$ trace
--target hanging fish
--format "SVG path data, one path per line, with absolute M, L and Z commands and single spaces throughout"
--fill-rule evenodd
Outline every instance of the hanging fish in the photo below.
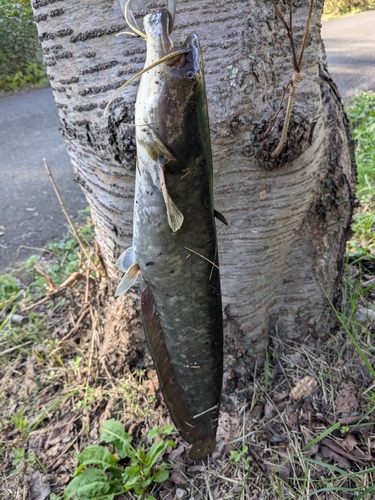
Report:
M 142 75 L 137 97 L 135 118 L 138 162 L 135 193 L 133 233 L 133 247 L 125 251 L 116 262 L 125 273 L 116 291 L 116 296 L 126 292 L 135 282 L 139 274 L 142 278 L 141 291 L 141 308 L 144 329 L 158 374 L 162 390 L 173 421 L 186 441 L 192 444 L 189 457 L 198 460 L 214 450 L 218 420 L 223 366 L 223 323 L 216 232 L 214 216 L 226 221 L 213 207 L 213 173 L 209 126 L 201 52 L 197 36 L 193 33 L 175 52 L 170 37 L 172 16 L 166 8 L 144 18 L 147 46 L 146 67 L 152 67 Z

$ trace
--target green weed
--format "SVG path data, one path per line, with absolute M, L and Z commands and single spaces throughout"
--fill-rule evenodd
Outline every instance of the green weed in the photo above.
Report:
M 153 483 L 161 483 L 168 479 L 169 475 L 165 463 L 156 464 L 168 446 L 174 446 L 174 441 L 164 439 L 172 431 L 172 427 L 168 425 L 165 429 L 155 428 L 149 431 L 147 437 L 152 440 L 161 435 L 162 439 L 154 442 L 148 451 L 144 447 L 134 448 L 131 444 L 131 436 L 124 429 L 121 423 L 113 419 L 103 421 L 100 441 L 114 445 L 116 455 L 112 453 L 105 447 L 98 445 L 91 445 L 78 454 L 79 465 L 75 472 L 74 477 L 64 491 L 64 499 L 94 500 L 104 499 L 111 500 L 116 496 L 131 491 L 138 495 L 138 499 L 155 500 L 153 496 L 148 494 L 148 490 Z M 129 466 L 123 467 L 120 462 L 125 459 L 130 460 Z
M 27 455 L 25 448 L 20 448 L 13 451 L 14 458 L 12 464 L 15 468 L 11 471 L 9 475 L 10 477 L 18 475 L 25 472 L 28 465 L 34 469 L 37 465 L 43 469 L 42 465 L 36 456 L 34 452 L 28 453 Z
M 8 274 L 0 274 L 0 309 L 5 309 L 19 298 L 21 293 L 20 286 L 16 281 L 14 277 Z
M 353 130 L 353 136 L 355 143 L 355 149 L 356 161 L 358 169 L 358 179 L 357 194 L 360 204 L 360 209 L 356 211 L 352 228 L 354 233 L 354 238 L 349 243 L 349 250 L 353 253 L 357 254 L 363 252 L 368 254 L 374 251 L 375 245 L 375 130 L 375 93 L 371 92 L 362 92 L 349 101 L 346 107 L 346 111 L 350 120 Z
M 230 453 L 230 463 L 233 465 L 240 463 L 243 463 L 243 465 L 248 466 L 249 462 L 252 458 L 250 456 L 246 456 L 248 452 L 248 446 L 244 445 L 243 445 L 240 450 L 231 450 Z

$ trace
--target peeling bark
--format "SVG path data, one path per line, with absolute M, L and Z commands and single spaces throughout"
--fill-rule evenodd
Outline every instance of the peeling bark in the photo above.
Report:
M 261 359 L 270 335 L 286 341 L 314 338 L 328 331 L 335 321 L 323 291 L 339 306 L 345 245 L 350 229 L 355 187 L 355 165 L 348 125 L 337 90 L 330 79 L 321 51 L 320 20 L 323 0 L 316 0 L 301 72 L 302 79 L 297 88 L 286 144 L 278 157 L 271 156 L 279 142 L 285 115 L 285 104 L 269 135 L 264 135 L 279 105 L 283 87 L 290 81 L 293 73 L 292 54 L 287 34 L 270 1 L 245 0 L 229 3 L 225 0 L 179 0 L 173 39 L 177 44 L 193 31 L 199 35 L 204 54 L 215 171 L 214 179 L 216 208 L 224 213 L 229 222 L 229 227 L 219 226 L 220 263 L 227 338 L 226 379 L 228 390 L 234 389 L 239 378 L 248 379 L 257 358 Z M 120 278 L 114 264 L 121 251 L 131 245 L 134 179 L 135 171 L 134 105 L 138 83 L 131 84 L 115 101 L 106 117 L 103 111 L 112 93 L 127 79 L 143 68 L 145 44 L 143 40 L 113 35 L 126 29 L 118 2 L 103 0 L 35 0 L 32 4 L 46 63 L 61 121 L 61 127 L 77 178 L 90 204 L 102 255 L 112 282 Z M 309 0 L 295 0 L 293 11 L 293 27 L 297 50 L 302 41 Z M 137 13 L 140 17 L 160 6 L 147 1 Z M 288 17 L 289 1 L 279 1 L 278 8 Z M 129 307 L 134 307 L 134 299 L 129 299 Z

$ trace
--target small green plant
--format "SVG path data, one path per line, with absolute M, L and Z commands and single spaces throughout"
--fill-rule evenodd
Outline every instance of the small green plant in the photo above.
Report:
M 111 500 L 116 496 L 131 491 L 138 495 L 138 499 L 155 500 L 154 496 L 147 494 L 151 484 L 164 482 L 169 476 L 165 463 L 156 464 L 168 446 L 174 446 L 174 441 L 166 440 L 166 436 L 172 431 L 172 426 L 168 426 L 164 429 L 156 428 L 150 430 L 147 436 L 150 439 L 161 438 L 153 443 L 148 451 L 144 446 L 135 449 L 131 444 L 131 436 L 124 429 L 121 423 L 112 418 L 103 422 L 100 438 L 101 442 L 110 443 L 114 446 L 115 454 L 111 453 L 107 448 L 99 445 L 92 445 L 83 450 L 78 456 L 79 465 L 75 472 L 74 477 L 64 491 L 64 499 L 89 500 Z M 119 461 L 126 459 L 130 462 L 124 468 Z
M 34 467 L 38 464 L 41 465 L 36 456 L 34 452 L 28 454 L 27 456 L 25 448 L 20 448 L 13 451 L 14 458 L 11 464 L 16 467 L 9 473 L 10 477 L 15 476 L 25 471 L 28 466 Z
M 21 293 L 22 293 L 19 286 L 16 281 L 13 277 L 7 274 L 0 274 L 0 309 L 4 309 L 17 300 Z
M 11 416 L 11 420 L 20 433 L 21 433 L 22 439 L 26 439 L 28 435 L 29 429 L 29 425 L 28 421 L 25 417 L 24 413 L 24 409 L 22 406 L 20 409 L 15 415 Z
M 251 459 L 250 455 L 246 456 L 247 452 L 248 454 L 248 446 L 244 445 L 243 445 L 240 450 L 231 450 L 230 453 L 230 463 L 233 465 L 241 463 L 243 465 L 247 467 L 249 463 Z

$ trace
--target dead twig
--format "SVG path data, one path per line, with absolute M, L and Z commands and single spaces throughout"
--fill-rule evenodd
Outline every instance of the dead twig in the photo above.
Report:
M 269 134 L 273 127 L 277 117 L 281 111 L 282 109 L 284 100 L 287 90 L 292 83 L 292 78 L 284 88 L 283 86 L 283 90 L 279 106 L 276 112 L 270 122 L 269 126 L 264 135 L 265 136 L 267 136 Z
M 75 287 L 76 282 L 86 280 L 85 276 L 78 272 L 74 272 L 68 277 L 66 281 L 62 283 L 59 287 L 52 291 L 48 293 L 45 297 L 33 304 L 26 306 L 21 307 L 21 311 L 24 312 L 28 311 L 44 303 L 49 300 L 54 298 L 64 293 L 69 288 Z M 90 279 L 94 280 L 94 278 L 90 276 Z
M 27 345 L 29 345 L 33 343 L 33 341 L 28 341 L 21 344 L 14 346 L 11 348 L 5 350 L 1 352 L 0 353 L 0 357 L 1 357 L 9 353 L 14 351 Z
M 81 249 L 87 260 L 91 262 L 95 270 L 99 272 L 99 270 L 88 253 L 79 235 L 78 234 L 70 217 L 63 201 L 59 192 L 51 171 L 46 159 L 43 157 L 43 161 L 54 190 L 59 202 L 62 209 L 66 217 L 74 235 Z
M 270 124 L 265 133 L 265 137 L 269 134 L 275 123 L 276 119 L 282 108 L 287 89 L 290 88 L 289 97 L 282 131 L 279 143 L 278 145 L 271 155 L 272 158 L 279 156 L 285 145 L 287 138 L 288 131 L 294 102 L 298 85 L 302 79 L 301 70 L 304 52 L 307 44 L 308 35 L 310 30 L 312 13 L 314 0 L 310 0 L 306 23 L 303 40 L 298 58 L 296 52 L 293 34 L 293 29 L 292 0 L 290 0 L 289 13 L 289 26 L 274 0 L 271 1 L 274 7 L 275 13 L 282 22 L 287 32 L 291 47 L 293 62 L 293 75 L 291 79 L 283 89 L 278 109 L 271 120 Z
M 63 338 L 59 340 L 58 344 L 60 344 L 64 342 L 72 335 L 77 331 L 82 321 L 85 317 L 89 311 L 89 305 L 86 305 L 82 312 L 81 313 L 74 326 Z M 52 355 L 58 349 L 56 349 L 49 354 Z
M 20 249 L 26 249 L 38 251 L 44 253 L 48 253 L 55 256 L 57 255 L 54 252 L 44 248 L 34 247 L 30 246 L 20 245 L 17 250 L 16 257 L 18 257 Z
M 286 111 L 285 118 L 281 135 L 280 140 L 278 145 L 271 155 L 272 159 L 273 158 L 277 157 L 281 152 L 284 147 L 286 141 L 292 112 L 294 102 L 298 84 L 302 78 L 300 72 L 294 72 L 292 79 L 292 83 L 291 87 Z

